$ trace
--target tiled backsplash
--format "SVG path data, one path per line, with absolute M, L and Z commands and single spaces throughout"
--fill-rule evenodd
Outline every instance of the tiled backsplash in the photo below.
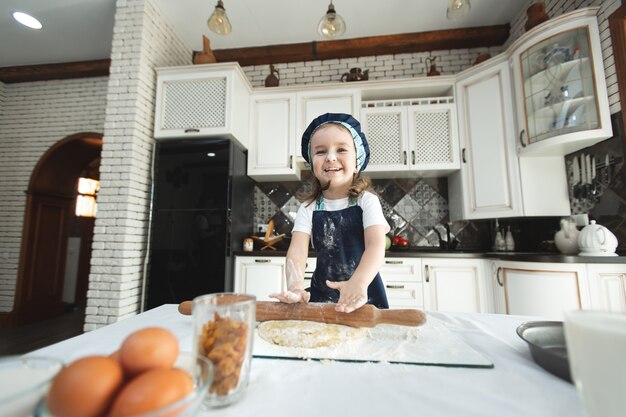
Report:
M 390 235 L 402 235 L 408 239 L 412 247 L 439 247 L 439 238 L 434 229 L 436 228 L 445 240 L 446 232 L 444 225 L 448 220 L 447 183 L 446 178 L 421 178 L 386 179 L 372 180 L 373 189 L 379 196 L 384 213 L 391 227 Z M 290 235 L 298 208 L 300 204 L 295 196 L 300 187 L 304 186 L 304 182 L 257 183 L 255 190 L 255 206 L 254 229 L 258 230 L 258 224 L 267 224 L 273 217 L 276 231 Z M 486 244 L 485 235 L 489 236 L 489 229 L 486 222 L 456 222 L 450 224 L 451 237 L 460 241 L 459 247 L 482 250 Z M 303 176 L 303 181 L 307 179 L 311 174 L 307 171 Z
M 449 223 L 447 178 L 410 178 L 380 179 L 372 180 L 373 188 L 379 196 L 386 217 L 392 229 L 390 235 L 402 235 L 408 239 L 412 248 L 439 247 L 439 237 L 434 229 L 446 240 L 445 223 L 449 224 L 451 236 L 459 241 L 457 249 L 488 251 L 492 249 L 495 226 L 495 220 L 467 221 Z M 570 180 L 570 198 L 573 214 L 588 212 L 590 218 L 607 227 L 616 235 L 620 244 L 617 252 L 626 254 L 626 184 L 623 177 L 623 158 L 622 143 L 623 129 L 620 122 L 616 124 L 618 113 L 613 116 L 615 137 L 597 144 L 582 151 L 566 156 L 566 163 Z M 277 233 L 284 233 L 290 237 L 296 213 L 300 204 L 295 196 L 311 174 L 303 171 L 303 182 L 259 182 L 255 188 L 255 203 L 254 230 L 258 230 L 258 224 L 267 224 L 273 217 Z M 559 228 L 559 217 L 529 218 L 500 219 L 500 226 L 506 228 L 510 227 L 516 242 L 516 250 L 527 251 L 556 251 L 552 241 Z M 590 202 L 574 198 L 571 182 L 573 157 L 584 153 L 593 155 L 602 160 L 607 153 L 614 163 L 610 169 L 610 181 L 598 187 L 594 200 Z M 278 249 L 287 249 L 289 242 L 288 238 L 277 245 Z

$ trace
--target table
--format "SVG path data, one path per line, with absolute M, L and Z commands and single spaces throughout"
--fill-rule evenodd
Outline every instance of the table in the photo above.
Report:
M 227 408 L 201 411 L 198 416 L 252 417 L 265 416 L 316 416 L 346 416 L 510 417 L 581 417 L 581 406 L 574 386 L 550 374 L 534 363 L 526 345 L 515 333 L 516 327 L 523 322 L 537 319 L 530 317 L 484 314 L 460 314 L 427 312 L 427 314 L 440 320 L 455 334 L 494 363 L 495 367 L 491 369 L 456 368 L 375 363 L 357 363 L 264 359 L 254 358 L 252 362 L 250 382 L 246 395 L 242 401 Z M 176 305 L 164 305 L 138 315 L 33 352 L 28 355 L 45 355 L 59 358 L 67 362 L 89 354 L 109 354 L 118 348 L 125 337 L 135 330 L 149 326 L 162 326 L 174 332 L 181 342 L 181 350 L 191 351 L 192 320 L 190 316 L 183 316 L 178 313 Z

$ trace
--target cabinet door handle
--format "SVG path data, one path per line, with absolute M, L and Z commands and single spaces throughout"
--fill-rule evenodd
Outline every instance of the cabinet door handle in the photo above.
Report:
M 524 139 L 525 133 L 525 129 L 522 129 L 520 133 L 519 138 L 521 146 L 525 148 L 527 145 L 526 146 L 526 141 Z
M 268 259 L 255 259 L 255 262 L 258 263 L 269 263 L 272 261 Z
M 466 158 L 466 148 L 463 148 L 462 151 L 462 161 L 463 163 L 467 163 Z
M 385 264 L 403 264 L 403 261 L 401 260 L 385 260 Z
M 185 133 L 199 133 L 200 130 L 196 128 L 189 128 L 184 130 Z
M 503 283 L 500 278 L 500 273 L 502 269 L 502 267 L 498 267 L 496 272 L 496 276 L 497 282 L 501 287 L 503 287 Z
M 407 165 L 407 152 L 405 151 L 403 151 L 404 163 L 402 164 Z
M 293 167 L 293 155 L 290 156 L 289 168 L 292 169 Z
M 415 162 L 415 151 L 411 151 L 412 157 L 412 163 L 414 166 Z
M 406 287 L 403 285 L 386 285 L 386 288 L 391 289 L 403 289 Z
M 429 283 L 430 279 L 429 274 L 430 276 L 429 266 L 427 265 L 425 265 L 425 282 L 428 283 Z

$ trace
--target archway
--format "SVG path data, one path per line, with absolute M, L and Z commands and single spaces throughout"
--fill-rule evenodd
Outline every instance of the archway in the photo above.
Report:
M 56 143 L 43 155 L 33 170 L 28 186 L 21 249 L 14 308 L 14 323 L 25 324 L 60 314 L 64 311 L 63 296 L 63 289 L 68 240 L 71 225 L 75 224 L 74 213 L 77 179 L 88 171 L 98 173 L 100 155 L 102 147 L 102 133 L 85 132 L 69 136 Z M 80 235 L 82 239 L 78 278 L 76 285 L 76 298 L 84 301 L 86 291 L 93 230 L 93 219 L 85 219 Z

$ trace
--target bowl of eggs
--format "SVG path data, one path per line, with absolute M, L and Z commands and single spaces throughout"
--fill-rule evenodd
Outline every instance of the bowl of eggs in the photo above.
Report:
M 37 403 L 44 394 L 54 377 L 64 366 L 62 361 L 54 358 L 45 357 L 7 356 L 0 359 L 0 381 L 4 381 L 0 394 L 0 416 L 9 417 L 30 415 Z
M 188 352 L 179 352 L 177 338 L 168 329 L 153 327 L 138 330 L 126 337 L 119 350 L 109 355 L 93 355 L 80 358 L 66 365 L 51 382 L 49 390 L 35 410 L 35 417 L 191 417 L 197 413 L 213 381 L 214 367 L 208 359 Z

